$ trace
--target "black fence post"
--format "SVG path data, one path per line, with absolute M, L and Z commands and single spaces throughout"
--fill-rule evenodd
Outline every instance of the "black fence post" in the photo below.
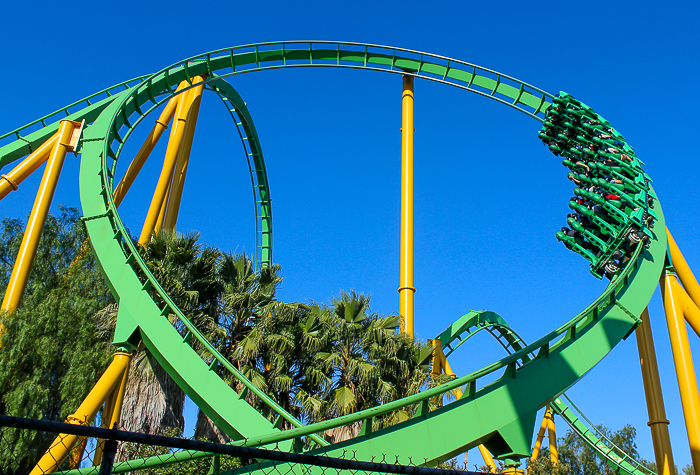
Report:
M 103 455 L 100 467 L 99 475 L 111 475 L 117 448 L 118 444 L 117 440 L 113 439 L 109 439 L 104 441 Z

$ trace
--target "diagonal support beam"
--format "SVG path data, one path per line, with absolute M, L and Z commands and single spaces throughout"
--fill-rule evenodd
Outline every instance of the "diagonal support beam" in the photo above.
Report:
M 19 164 L 8 173 L 0 176 L 0 200 L 6 196 L 12 191 L 18 190 L 18 185 L 41 166 L 48 158 L 50 153 L 57 142 L 59 134 L 57 132 L 52 136 L 37 149 L 29 155 Z
M 682 296 L 685 292 L 678 282 L 676 275 L 668 268 L 662 276 L 660 285 L 665 309 L 672 351 L 687 433 L 690 446 L 691 456 L 696 475 L 700 475 L 700 397 L 698 390 L 697 381 L 685 323 L 683 316 Z
M 11 312 L 17 309 L 27 284 L 32 265 L 47 216 L 65 158 L 67 151 L 72 151 L 75 145 L 71 140 L 75 129 L 82 124 L 67 120 L 62 120 L 60 126 L 57 139 L 51 151 L 24 234 L 2 304 L 0 309 Z
M 179 148 L 183 138 L 189 103 L 187 101 L 190 96 L 191 90 L 186 92 L 181 92 L 178 99 L 173 123 L 162 169 L 139 239 L 139 243 L 142 247 L 149 242 L 152 234 L 156 228 L 156 224 L 162 208 L 167 200 L 167 195 L 175 168 Z
M 203 89 L 203 84 L 194 88 L 191 93 L 189 100 L 189 108 L 186 120 L 183 140 L 178 151 L 174 173 L 167 202 L 167 208 L 163 222 L 163 229 L 174 232 L 175 229 L 181 201 L 187 169 L 202 97 Z M 201 83 L 206 77 L 197 77 L 193 79 L 193 84 Z
M 123 382 L 125 374 L 128 370 L 131 354 L 124 352 L 119 352 L 114 355 L 113 361 L 76 411 L 66 419 L 68 423 L 84 425 L 89 424 L 110 394 Z M 75 435 L 59 434 L 44 455 L 33 469 L 30 475 L 42 475 L 56 471 L 79 441 L 79 437 Z
M 167 128 L 175 113 L 179 98 L 174 97 L 169 100 L 161 114 L 155 123 L 151 131 L 129 166 L 124 176 L 113 192 L 113 198 L 117 206 L 119 206 L 145 163 L 164 132 Z M 186 81 L 182 81 L 178 86 L 176 93 L 190 84 Z

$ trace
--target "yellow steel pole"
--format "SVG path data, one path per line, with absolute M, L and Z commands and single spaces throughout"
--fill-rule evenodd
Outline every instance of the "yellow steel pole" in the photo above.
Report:
M 161 114 L 155 123 L 151 131 L 129 166 L 124 176 L 113 192 L 113 197 L 116 205 L 118 206 L 126 195 L 132 184 L 164 132 L 172 119 L 176 109 L 179 97 L 175 96 L 169 100 Z M 182 81 L 177 88 L 176 92 L 181 90 L 190 84 L 186 81 Z
M 63 120 L 60 124 L 57 141 L 50 154 L 24 234 L 2 304 L 1 310 L 13 311 L 18 307 L 27 283 L 40 238 L 51 203 L 67 150 L 71 147 L 70 142 L 76 123 L 68 120 Z
M 200 107 L 203 89 L 203 84 L 193 89 L 188 100 L 189 107 L 185 125 L 183 141 L 180 146 L 177 158 L 169 196 L 167 203 L 167 209 L 163 223 L 163 228 L 170 231 L 175 231 L 184 184 L 186 174 L 198 116 Z M 205 79 L 199 76 L 194 78 L 193 83 L 200 83 Z
M 400 264 L 400 286 L 398 290 L 400 295 L 400 315 L 402 319 L 402 331 L 411 337 L 414 337 L 414 296 L 415 290 L 413 278 L 414 271 L 413 266 L 414 243 L 413 238 L 414 232 L 413 213 L 414 207 L 414 78 L 409 75 L 403 75 L 402 111 L 402 147 L 401 219 Z
M 697 381 L 692 359 L 679 293 L 682 289 L 678 283 L 676 277 L 672 272 L 666 271 L 663 276 L 661 288 L 674 361 L 690 448 L 695 474 L 700 475 L 700 397 L 698 390 Z
M 443 370 L 447 375 L 447 368 L 443 364 L 444 356 L 442 352 L 442 344 L 441 339 L 437 338 L 435 339 L 429 340 L 432 345 L 433 349 L 432 356 L 432 369 L 431 374 L 435 375 L 439 375 L 443 373 Z
M 641 316 L 642 324 L 636 328 L 637 343 L 649 417 L 649 425 L 651 432 L 654 449 L 658 475 L 675 475 L 675 469 L 668 427 L 663 399 L 649 315 L 646 307 Z
M 119 352 L 114 355 L 113 361 L 74 414 L 67 418 L 67 423 L 84 425 L 91 421 L 108 396 L 123 379 L 124 373 L 127 369 L 131 358 L 130 354 L 125 352 Z M 71 450 L 78 441 L 79 437 L 74 435 L 60 434 L 53 442 L 50 447 L 29 475 L 42 475 L 56 471 L 68 455 Z
M 158 216 L 154 225 L 153 233 L 158 234 L 163 227 L 167 205 L 168 199 L 169 199 L 172 187 L 172 175 L 166 189 L 165 196 L 160 206 Z
M 686 320 L 691 327 L 700 338 L 700 310 L 690 296 L 684 291 L 682 291 L 680 297 L 681 302 L 684 316 Z
M 672 265 L 676 272 L 679 279 L 689 295 L 693 300 L 697 306 L 700 306 L 700 286 L 675 241 L 667 227 L 667 233 L 669 249 L 671 254 Z
M 79 437 L 74 450 L 70 452 L 69 469 L 72 470 L 80 468 L 80 463 L 82 460 L 85 448 L 86 448 L 88 437 Z
M 101 427 L 112 429 L 118 428 L 121 412 L 129 372 L 127 366 L 122 375 L 121 383 L 111 392 L 104 405 Z M 99 439 L 93 458 L 93 465 L 101 465 L 104 443 L 104 439 Z
M 489 469 L 489 473 L 498 473 L 498 469 L 492 456 L 490 452 L 486 449 L 484 445 L 479 445 L 478 448 L 483 459 L 486 465 Z
M 550 454 L 550 459 L 553 465 L 558 465 L 558 454 L 556 442 L 556 436 L 554 416 L 553 411 L 549 408 L 548 434 L 548 438 Z
M 139 244 L 143 246 L 148 243 L 156 225 L 156 221 L 160 213 L 160 209 L 167 197 L 167 192 L 175 166 L 178 150 L 183 136 L 187 110 L 186 103 L 186 99 L 189 93 L 181 93 L 181 97 L 178 100 L 175 115 L 175 119 L 172 127 L 162 170 L 146 217 L 139 240 Z
M 547 405 L 542 421 L 531 456 L 531 462 L 536 461 L 539 456 L 540 451 L 544 436 L 549 424 L 549 419 L 550 407 L 551 406 Z
M 48 159 L 49 154 L 54 147 L 58 138 L 58 132 L 52 136 L 37 149 L 30 154 L 21 162 L 7 174 L 0 175 L 0 200 L 6 196 L 12 191 L 17 189 L 19 184 L 38 168 L 42 164 Z

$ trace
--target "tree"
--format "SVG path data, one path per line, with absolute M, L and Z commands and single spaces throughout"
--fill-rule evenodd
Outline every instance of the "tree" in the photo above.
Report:
M 72 208 L 62 208 L 59 216 L 48 215 L 23 300 L 14 313 L 0 315 L 0 322 L 5 328 L 0 338 L 0 413 L 49 420 L 62 420 L 75 411 L 111 360 L 111 329 L 99 326 L 93 315 L 113 301 L 91 254 L 84 254 L 68 272 L 86 236 L 78 211 Z M 16 431 L 4 429 L 4 440 L 0 442 L 0 473 L 28 473 L 56 434 L 45 434 L 34 431 Z M 0 285 L 4 293 L 24 230 L 21 220 L 3 219 L 0 240 L 0 269 L 3 279 Z
M 557 441 L 559 457 L 559 465 L 553 466 L 550 461 L 548 448 L 543 448 L 537 460 L 528 464 L 528 472 L 534 475 L 554 474 L 559 475 L 611 475 L 618 473 L 605 462 L 589 444 L 571 430 L 567 430 L 565 436 Z M 639 454 L 636 443 L 636 429 L 629 424 L 614 432 L 603 426 L 597 426 L 597 429 L 617 446 L 616 452 L 622 457 L 626 454 L 648 467 L 652 464 L 644 459 Z
M 418 364 L 419 344 L 397 331 L 399 320 L 398 316 L 385 316 L 370 312 L 370 297 L 353 292 L 343 293 L 329 305 L 314 305 L 303 322 L 304 329 L 310 333 L 318 349 L 305 373 L 306 379 L 295 394 L 295 402 L 299 403 L 306 419 L 310 421 L 326 420 L 377 406 L 389 401 L 415 394 L 426 384 L 429 375 Z M 358 423 L 350 426 L 333 429 L 326 434 L 331 442 L 338 442 L 356 436 L 362 425 Z M 376 419 L 372 428 L 376 429 L 407 420 L 411 416 L 405 409 Z M 308 382 L 318 382 L 314 386 Z
M 220 310 L 223 304 L 223 292 L 225 285 L 221 274 L 231 256 L 226 256 L 217 249 L 199 244 L 199 234 L 193 233 L 183 235 L 163 232 L 154 236 L 146 246 L 138 248 L 150 271 L 169 297 L 209 339 L 215 342 L 221 340 L 225 334 L 220 325 Z M 122 429 L 154 434 L 181 433 L 184 428 L 184 409 L 185 393 L 141 344 L 135 355 L 130 368 L 122 412 Z M 120 449 L 117 460 L 123 460 L 135 456 L 125 444 Z M 105 310 L 105 317 L 114 324 L 118 310 L 117 305 Z M 169 316 L 175 327 L 184 335 L 186 328 L 173 316 Z M 152 289 L 151 297 L 162 307 L 165 303 L 156 291 Z

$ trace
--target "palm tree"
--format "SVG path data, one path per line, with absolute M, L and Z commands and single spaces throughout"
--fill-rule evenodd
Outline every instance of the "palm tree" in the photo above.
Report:
M 377 406 L 386 402 L 415 393 L 426 383 L 426 373 L 418 365 L 419 345 L 404 335 L 397 333 L 399 318 L 395 316 L 383 316 L 370 312 L 370 296 L 353 292 L 343 293 L 328 306 L 318 306 L 311 312 L 320 323 L 327 335 L 318 339 L 323 345 L 315 355 L 318 366 L 309 365 L 309 375 L 320 368 L 326 375 L 325 383 L 311 391 L 305 388 L 298 392 L 297 400 L 307 412 L 309 419 L 322 420 L 341 416 L 357 411 Z M 327 431 L 326 436 L 333 443 L 356 436 L 362 427 L 360 423 Z M 410 414 L 406 411 L 398 411 L 374 422 L 377 428 L 405 420 Z
M 222 259 L 220 251 L 198 244 L 198 234 L 178 235 L 171 233 L 160 233 L 146 246 L 140 249 L 141 254 L 156 279 L 171 298 L 196 326 L 214 341 L 222 336 L 217 324 L 219 316 L 220 300 L 224 285 L 219 276 Z M 184 428 L 184 419 L 183 415 L 185 394 L 153 357 L 141 346 L 136 352 L 129 371 L 127 386 L 122 408 L 121 427 L 128 430 L 160 434 L 181 432 Z M 104 310 L 100 318 L 114 324 L 118 310 L 116 305 Z M 171 320 L 178 331 L 185 332 L 183 325 L 171 316 Z M 153 290 L 152 297 L 158 301 L 161 297 Z M 120 459 L 124 459 L 129 454 L 120 454 Z

